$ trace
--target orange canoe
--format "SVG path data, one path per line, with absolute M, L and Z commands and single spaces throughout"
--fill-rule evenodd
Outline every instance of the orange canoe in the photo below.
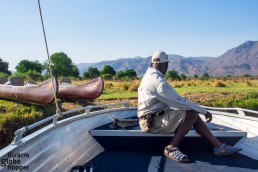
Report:
M 58 96 L 57 94 L 58 98 L 59 98 L 67 100 L 79 100 L 94 99 L 98 97 L 102 94 L 104 87 L 104 83 L 102 79 L 102 78 L 99 77 L 87 83 L 82 85 L 61 84 L 59 85 Z
M 12 100 L 19 101 L 27 103 L 36 104 L 49 104 L 53 102 L 54 100 L 54 94 L 53 87 L 56 91 L 58 88 L 57 80 L 55 78 L 52 78 L 50 79 L 38 85 L 21 86 L 5 85 L 0 85 L 0 98 L 2 98 Z M 52 79 L 53 79 L 53 83 L 52 80 Z

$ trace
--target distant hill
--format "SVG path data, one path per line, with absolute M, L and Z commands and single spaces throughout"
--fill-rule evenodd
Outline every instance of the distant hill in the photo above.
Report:
M 242 74 L 258 75 L 258 41 L 247 41 L 239 46 L 229 50 L 224 54 L 210 61 L 210 63 L 206 63 L 207 67 L 209 73 L 213 75 L 244 75 Z
M 207 71 L 210 76 L 240 75 L 247 74 L 254 75 L 258 75 L 258 41 L 248 41 L 230 50 L 218 57 L 185 57 L 178 55 L 173 54 L 169 54 L 169 60 L 170 62 L 168 70 L 176 70 L 179 74 L 183 73 L 188 76 L 191 76 L 195 74 L 200 75 Z M 142 76 L 150 65 L 151 61 L 151 56 L 147 57 L 121 58 L 120 59 L 109 61 L 104 61 L 96 63 L 84 63 L 76 64 L 81 74 L 88 70 L 88 67 L 95 67 L 101 70 L 104 65 L 109 65 L 113 67 L 117 71 L 123 70 L 132 69 L 136 70 L 138 76 Z

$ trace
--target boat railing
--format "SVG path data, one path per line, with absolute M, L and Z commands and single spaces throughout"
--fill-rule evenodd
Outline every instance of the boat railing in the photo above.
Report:
M 129 103 L 127 102 L 122 102 L 120 103 L 110 104 L 96 105 L 94 106 L 90 105 L 92 106 L 87 106 L 87 107 L 85 110 L 86 115 L 88 113 L 94 108 L 101 108 L 113 106 L 124 105 L 124 107 L 128 108 L 129 107 Z
M 124 106 L 124 108 L 128 108 L 129 107 L 129 103 L 127 102 L 121 102 L 119 103 L 112 104 L 96 105 L 92 105 L 84 107 L 78 108 L 64 112 L 55 114 L 54 115 L 39 121 L 35 123 L 28 126 L 23 127 L 19 129 L 15 132 L 15 136 L 11 144 L 14 145 L 15 145 L 19 144 L 22 138 L 23 134 L 34 128 L 42 125 L 52 120 L 53 120 L 52 124 L 55 125 L 57 124 L 57 121 L 59 117 L 62 117 L 69 114 L 85 110 L 85 113 L 86 115 L 90 113 L 92 109 L 98 108 L 102 108 L 114 106 Z
M 232 111 L 233 110 L 237 111 L 239 115 L 244 116 L 246 116 L 245 112 L 249 112 L 252 113 L 257 114 L 258 117 L 258 111 L 250 110 L 242 108 L 220 108 L 216 107 L 202 106 L 203 107 L 207 109 L 214 110 L 224 110 L 224 111 L 228 110 Z
M 15 136 L 11 144 L 16 145 L 21 141 L 23 134 L 34 128 L 44 124 L 52 120 L 53 120 L 52 124 L 55 125 L 56 125 L 59 118 L 69 114 L 85 110 L 85 115 L 90 114 L 92 109 L 109 107 L 114 106 L 124 106 L 124 108 L 128 108 L 129 107 L 129 103 L 127 102 L 119 102 L 121 103 L 110 104 L 96 105 L 92 105 L 75 109 L 60 113 L 54 114 L 55 115 L 49 117 L 30 125 L 19 129 L 15 132 Z M 219 108 L 215 107 L 201 106 L 209 110 L 215 110 L 211 112 L 214 114 L 228 116 L 239 118 L 243 118 L 245 119 L 258 121 L 258 119 L 253 117 L 246 116 L 245 112 L 253 113 L 254 114 L 258 116 L 258 112 L 256 111 L 240 108 Z M 231 110 L 237 111 L 239 115 L 238 115 L 231 113 L 221 112 L 218 110 L 229 111 L 233 111 Z
M 214 110 L 210 113 L 217 115 L 230 116 L 228 117 L 240 118 L 250 120 L 258 121 L 258 111 L 250 110 L 242 108 L 221 108 L 215 107 L 201 106 L 208 110 Z M 238 113 L 236 114 L 237 113 L 232 113 L 232 111 L 236 111 Z M 229 112 L 224 112 L 226 111 L 231 111 Z M 249 113 L 248 115 L 245 113 Z M 220 111 L 225 111 L 223 112 Z M 249 114 L 254 114 L 252 115 Z

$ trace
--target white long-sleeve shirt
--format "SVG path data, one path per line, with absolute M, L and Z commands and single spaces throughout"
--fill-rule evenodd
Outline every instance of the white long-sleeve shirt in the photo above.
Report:
M 165 110 L 170 108 L 184 110 L 193 110 L 200 113 L 201 114 L 206 114 L 207 110 L 201 107 L 197 104 L 190 101 L 178 95 L 178 94 L 168 82 L 164 79 L 164 75 L 158 70 L 154 68 L 150 67 L 149 67 L 147 71 L 142 80 L 141 84 L 138 89 L 138 117 L 140 117 L 146 115 L 147 113 L 151 113 L 156 112 L 161 110 Z

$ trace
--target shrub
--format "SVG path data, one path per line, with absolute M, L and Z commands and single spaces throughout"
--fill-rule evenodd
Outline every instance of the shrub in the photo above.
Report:
M 245 86 L 253 86 L 253 85 L 250 81 L 246 80 L 247 81 L 244 81 Z
M 124 83 L 122 88 L 124 89 L 122 90 L 128 90 L 129 86 L 129 84 L 125 83 Z
M 23 77 L 27 80 L 32 79 L 30 80 L 35 80 L 35 81 L 43 79 L 42 78 L 42 77 L 40 73 L 36 71 L 32 71 L 30 70 L 26 72 L 16 72 L 12 75 L 15 76 L 19 76 Z
M 128 90 L 130 85 L 126 82 L 119 82 L 118 84 L 118 88 L 121 90 Z
M 183 85 L 181 83 L 177 82 L 173 82 L 172 85 L 173 88 L 181 88 Z
M 133 92 L 139 91 L 138 90 L 138 88 L 140 84 L 138 83 L 134 83 L 130 85 L 128 89 L 128 91 Z
M 104 80 L 112 80 L 112 75 L 108 74 L 103 74 L 102 77 Z
M 200 85 L 207 87 L 211 85 L 212 84 L 208 81 L 204 81 L 200 83 L 202 84 Z
M 205 72 L 201 77 L 200 75 L 200 79 L 203 80 L 209 80 L 209 76 L 210 77 L 208 73 Z
M 43 80 L 47 80 L 52 77 L 51 76 L 51 75 L 47 73 L 43 75 Z
M 9 75 L 8 74 L 1 72 L 0 73 L 0 77 L 7 77 L 8 79 Z
M 83 77 L 87 79 L 92 79 L 97 77 L 100 76 L 100 73 L 98 69 L 97 68 L 89 67 L 87 71 L 83 73 Z
M 215 87 L 223 87 L 227 86 L 223 83 L 219 81 L 216 81 L 212 83 L 212 86 Z
M 111 82 L 105 82 L 104 85 L 105 90 L 106 89 L 110 89 L 111 88 L 114 86 Z
M 168 71 L 166 74 L 166 79 L 175 80 L 181 80 L 180 76 L 178 75 L 177 71 L 173 70 L 172 71 Z
M 185 81 L 184 84 L 184 86 L 191 86 L 192 84 L 192 82 L 190 81 Z
M 55 108 L 54 104 L 49 105 L 45 106 L 38 106 L 20 103 L 4 100 L 0 100 L 0 135 L 1 140 L 0 141 L 0 147 L 8 145 L 12 141 L 14 136 L 14 132 L 20 128 L 27 126 L 42 119 L 52 115 L 55 114 Z

